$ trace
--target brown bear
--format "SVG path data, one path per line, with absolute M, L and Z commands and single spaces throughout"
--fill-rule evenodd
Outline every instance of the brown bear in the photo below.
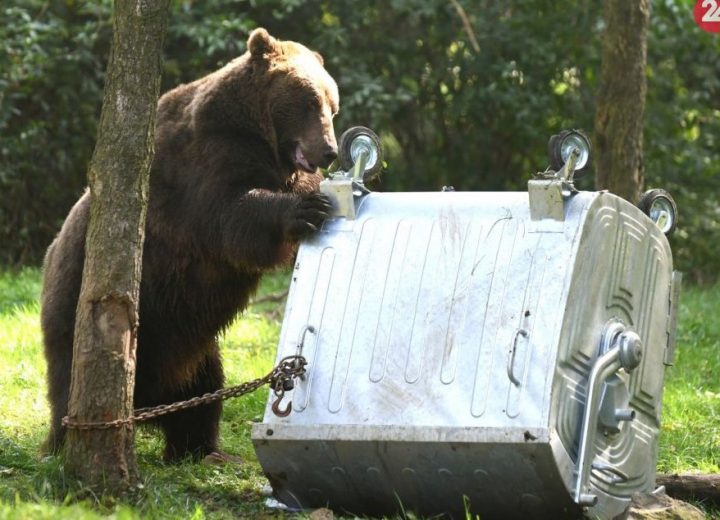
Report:
M 245 308 L 263 273 L 292 259 L 298 241 L 317 230 L 327 216 L 330 202 L 316 190 L 322 178 L 317 167 L 327 167 L 338 155 L 333 124 L 339 101 L 336 84 L 324 68 L 321 56 L 298 43 L 274 39 L 265 29 L 255 29 L 248 39 L 247 52 L 216 72 L 167 92 L 159 99 L 155 137 L 155 155 L 151 173 L 140 295 L 135 404 L 138 408 L 182 400 L 221 388 L 225 382 L 216 336 Z M 87 192 L 77 201 L 45 257 L 41 315 L 52 417 L 46 449 L 54 453 L 62 446 L 64 431 L 60 421 L 67 412 L 74 324 L 83 266 L 85 233 L 89 215 L 90 196 Z M 217 450 L 221 403 L 213 403 L 157 419 L 166 439 L 165 458 L 172 460 L 189 455 L 204 456 Z

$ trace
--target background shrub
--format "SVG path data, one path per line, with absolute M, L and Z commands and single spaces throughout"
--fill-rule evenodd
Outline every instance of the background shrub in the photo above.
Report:
M 385 143 L 388 167 L 378 190 L 434 190 L 448 184 L 464 190 L 520 190 L 533 171 L 545 168 L 547 137 L 564 127 L 580 127 L 592 132 L 603 22 L 601 4 L 595 0 L 521 0 L 509 3 L 486 0 L 462 1 L 474 35 L 469 35 L 452 3 L 445 0 L 371 0 L 364 2 L 325 0 L 175 0 L 167 38 L 163 90 L 210 72 L 244 51 L 247 35 L 254 27 L 264 26 L 279 37 L 301 41 L 325 54 L 327 67 L 339 83 L 343 107 L 335 125 L 338 132 L 356 123 L 374 127 Z M 85 185 L 85 171 L 93 148 L 110 35 L 111 1 L 77 1 L 5 0 L 0 8 L 0 194 L 0 262 L 6 264 L 36 264 Z M 673 240 L 677 265 L 699 282 L 712 282 L 720 270 L 720 241 L 711 239 L 718 231 L 720 180 L 720 39 L 698 29 L 692 18 L 692 0 L 659 0 L 653 2 L 648 62 L 649 85 L 645 124 L 646 187 L 664 187 L 676 196 L 680 210 L 680 227 Z M 592 189 L 592 178 L 580 186 Z

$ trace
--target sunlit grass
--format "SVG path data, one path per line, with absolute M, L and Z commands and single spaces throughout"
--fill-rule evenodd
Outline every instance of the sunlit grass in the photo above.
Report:
M 65 476 L 59 460 L 54 457 L 39 459 L 38 448 L 47 432 L 48 407 L 45 398 L 45 369 L 39 325 L 38 302 L 40 284 L 38 270 L 25 270 L 18 273 L 0 273 L 0 502 L 0 519 L 193 518 L 303 518 L 303 515 L 287 515 L 266 510 L 261 489 L 265 482 L 250 441 L 250 424 L 262 419 L 268 394 L 265 389 L 248 396 L 226 401 L 221 427 L 222 449 L 245 459 L 242 465 L 208 466 L 189 462 L 173 465 L 163 464 L 161 435 L 143 428 L 137 434 L 137 452 L 143 483 L 141 488 L 119 500 L 109 497 L 96 497 Z M 664 473 L 687 471 L 720 472 L 720 321 L 714 318 L 720 307 L 720 287 L 703 290 L 691 288 L 683 293 L 679 319 L 676 365 L 667 370 L 658 469 Z M 268 373 L 273 364 L 284 304 L 281 300 L 253 305 L 222 335 L 221 344 L 228 387 Z M 289 272 L 266 277 L 258 296 L 283 292 L 289 280 Z
M 29 268 L 25 268 L 18 271 L 0 271 L 0 313 L 4 314 L 14 308 L 29 304 L 36 304 L 39 298 L 41 287 L 41 278 L 37 269 Z
M 675 366 L 667 369 L 663 406 L 663 413 L 658 470 L 664 472 L 696 471 L 714 473 L 720 472 L 720 321 L 717 316 L 720 311 L 720 286 L 705 290 L 693 288 L 684 291 L 680 309 Z
M 261 419 L 268 393 L 261 390 L 249 396 L 226 401 L 221 428 L 222 449 L 245 459 L 242 465 L 207 466 L 189 462 L 167 466 L 162 460 L 162 437 L 150 429 L 140 429 L 137 434 L 137 454 L 143 486 L 119 502 L 109 497 L 97 497 L 65 477 L 61 464 L 56 457 L 40 458 L 38 449 L 47 433 L 48 408 L 45 395 L 45 368 L 39 322 L 40 275 L 37 270 L 26 269 L 19 273 L 0 273 L 0 359 L 2 376 L 0 380 L 0 520 L 7 518 L 27 519 L 164 518 L 254 518 L 267 513 L 261 491 L 265 481 L 250 443 L 250 424 Z M 221 337 L 221 348 L 228 387 L 262 376 L 272 368 L 283 306 L 283 302 L 251 306 Z M 289 279 L 289 273 L 280 273 L 267 277 L 257 296 L 283 291 Z

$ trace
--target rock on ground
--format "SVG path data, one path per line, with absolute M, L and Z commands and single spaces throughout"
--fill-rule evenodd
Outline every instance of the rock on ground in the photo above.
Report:
M 633 497 L 631 506 L 625 518 L 629 520 L 703 520 L 706 518 L 703 512 L 693 505 L 672 498 L 663 493 L 651 494 L 646 494 L 636 493 Z

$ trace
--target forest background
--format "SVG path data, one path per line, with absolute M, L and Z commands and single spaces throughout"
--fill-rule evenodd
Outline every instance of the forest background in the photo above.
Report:
M 547 167 L 546 140 L 563 128 L 583 128 L 592 136 L 603 33 L 602 2 L 595 0 L 477 0 L 462 2 L 463 17 L 455 0 L 379 0 L 344 2 L 330 0 L 173 0 L 163 74 L 163 91 L 205 75 L 244 52 L 247 35 L 253 27 L 264 26 L 280 38 L 300 41 L 320 52 L 341 90 L 341 111 L 335 123 L 338 133 L 355 124 L 369 126 L 381 135 L 386 151 L 387 170 L 376 190 L 436 190 L 447 184 L 459 190 L 523 190 L 532 173 Z M 87 166 L 94 145 L 111 34 L 111 1 L 3 0 L 0 13 L 0 266 L 37 265 L 68 211 L 85 187 Z M 675 263 L 694 283 L 714 283 L 720 270 L 720 240 L 715 240 L 720 222 L 720 36 L 701 31 L 692 17 L 693 0 L 656 0 L 652 2 L 647 61 L 648 88 L 644 132 L 645 188 L 662 187 L 671 192 L 679 205 L 679 227 L 672 239 Z M 581 181 L 581 188 L 594 189 L 592 178 Z

